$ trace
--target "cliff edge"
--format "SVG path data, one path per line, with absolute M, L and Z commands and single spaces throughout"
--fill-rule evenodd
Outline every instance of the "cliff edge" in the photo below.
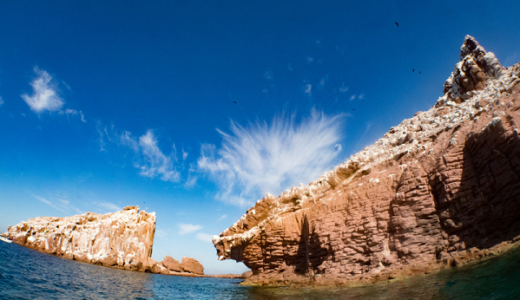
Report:
M 277 197 L 268 194 L 251 208 L 232 226 L 213 239 L 219 260 L 232 259 L 242 262 L 254 272 L 244 283 L 249 284 L 276 285 L 300 284 L 339 285 L 362 281 L 386 280 L 391 278 L 426 272 L 479 259 L 520 238 L 520 141 L 518 129 L 520 125 L 520 64 L 507 68 L 502 67 L 493 53 L 487 52 L 472 36 L 466 36 L 461 48 L 460 61 L 444 85 L 443 95 L 430 110 L 418 113 L 394 127 L 373 145 L 352 156 L 345 162 L 306 186 L 294 187 Z
M 70 217 L 59 218 L 55 217 L 37 217 L 9 227 L 7 232 L 1 235 L 12 240 L 17 244 L 42 252 L 74 260 L 111 267 L 136 271 L 150 271 L 156 263 L 151 258 L 156 220 L 155 213 L 148 213 L 139 210 L 139 206 L 127 206 L 121 211 L 102 215 L 88 212 L 84 214 Z

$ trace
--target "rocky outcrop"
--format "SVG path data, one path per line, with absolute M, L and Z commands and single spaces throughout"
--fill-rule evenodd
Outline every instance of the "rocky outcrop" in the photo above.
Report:
M 121 211 L 104 215 L 88 212 L 84 214 L 70 217 L 59 218 L 55 217 L 38 217 L 10 227 L 3 235 L 18 244 L 39 251 L 79 261 L 111 267 L 129 270 L 150 272 L 157 263 L 151 258 L 155 229 L 156 217 L 154 213 L 148 213 L 139 210 L 139 206 L 128 206 Z
M 169 256 L 165 256 L 165 257 L 162 262 L 163 266 L 167 268 L 171 271 L 178 272 L 182 272 L 183 270 L 181 267 L 180 263 L 176 260 Z
M 181 266 L 184 271 L 187 272 L 195 274 L 203 275 L 204 273 L 204 269 L 201 263 L 195 259 L 188 257 L 183 257 L 182 259 Z
M 418 113 L 394 127 L 373 145 L 352 156 L 345 162 L 306 186 L 294 187 L 277 197 L 268 194 L 251 208 L 235 224 L 213 239 L 219 259 L 232 259 L 243 262 L 254 274 L 245 281 L 250 284 L 348 284 L 352 282 L 382 280 L 452 266 L 485 256 L 509 243 L 520 239 L 520 84 L 520 64 L 504 69 L 493 54 L 484 50 L 471 36 L 466 36 L 461 52 L 461 60 L 444 86 L 444 94 L 430 110 Z
M 165 256 L 162 262 L 156 264 L 152 269 L 152 273 L 167 275 L 191 276 L 198 277 L 204 277 L 204 268 L 200 262 L 195 259 L 188 257 L 183 257 L 181 263 L 175 259 L 169 256 Z M 215 276 L 220 276 L 219 274 Z

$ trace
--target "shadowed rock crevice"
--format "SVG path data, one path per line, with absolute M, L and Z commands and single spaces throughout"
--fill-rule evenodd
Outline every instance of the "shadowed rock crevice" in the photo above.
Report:
M 514 238 L 520 234 L 520 178 L 518 170 L 520 170 L 520 138 L 513 128 L 503 128 L 509 125 L 494 117 L 485 130 L 469 135 L 463 150 L 463 164 L 460 187 L 454 195 L 452 200 L 447 202 L 447 205 L 442 223 L 448 225 L 449 241 L 449 250 L 460 250 L 473 248 L 485 249 Z
M 302 221 L 300 240 L 298 244 L 297 255 L 293 261 L 295 262 L 295 272 L 300 275 L 312 275 L 318 272 L 318 268 L 323 261 L 323 258 L 329 254 L 328 249 L 323 247 L 323 243 L 319 241 L 318 237 L 310 226 L 308 217 L 304 213 Z

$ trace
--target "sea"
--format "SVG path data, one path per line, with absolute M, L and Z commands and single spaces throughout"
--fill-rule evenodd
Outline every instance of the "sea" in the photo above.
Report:
M 0 299 L 254 299 L 404 299 L 520 299 L 520 250 L 515 250 L 475 264 L 402 280 L 396 280 L 374 284 L 369 286 L 345 288 L 321 288 L 249 287 L 238 285 L 242 280 L 230 279 L 181 277 L 125 271 L 73 261 L 45 254 L 14 244 L 0 242 Z

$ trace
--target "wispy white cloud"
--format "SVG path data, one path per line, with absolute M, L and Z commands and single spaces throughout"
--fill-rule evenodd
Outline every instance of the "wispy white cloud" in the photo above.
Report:
M 30 83 L 33 89 L 32 95 L 22 94 L 21 97 L 33 112 L 40 113 L 46 111 L 52 112 L 57 110 L 59 114 L 68 116 L 75 115 L 79 116 L 82 122 L 86 122 L 83 112 L 68 108 L 64 110 L 61 109 L 64 105 L 64 101 L 58 94 L 59 92 L 57 83 L 54 81 L 52 76 L 47 72 L 36 67 L 34 67 L 34 71 L 37 77 Z M 68 89 L 71 88 L 64 82 L 61 83 Z M 0 99 L 0 106 L 1 104 L 1 97 Z
M 327 76 L 320 79 L 319 86 L 320 88 L 324 88 L 325 85 L 328 79 L 328 74 Z
M 57 200 L 66 205 L 70 204 L 70 201 L 65 199 L 58 198 Z
M 1 96 L 0 98 L 0 106 L 1 106 L 5 103 L 2 98 Z
M 304 93 L 308 95 L 308 96 L 312 96 L 312 85 L 310 84 L 306 84 L 305 87 Z
M 61 212 L 66 214 L 77 213 L 79 214 L 83 212 L 70 203 L 70 201 L 61 197 L 56 197 L 52 196 L 53 200 L 53 201 L 50 200 L 46 198 L 34 194 L 30 194 L 39 201 Z
M 33 198 L 34 197 L 41 202 L 46 204 L 52 206 L 52 203 L 43 197 L 42 197 L 32 194 Z
M 198 239 L 205 242 L 212 243 L 213 235 L 208 234 L 204 233 L 198 233 L 197 235 L 197 239 Z
M 314 60 L 314 58 L 309 56 L 308 58 L 307 56 L 307 63 L 309 63 L 309 64 L 313 62 Z
M 190 189 L 194 187 L 198 179 L 196 165 L 194 164 L 190 164 L 190 166 L 187 177 L 185 184 L 184 182 L 184 187 L 188 189 Z
M 270 71 L 266 71 L 265 73 L 264 71 L 264 76 L 263 76 L 265 80 L 271 81 L 273 78 L 273 73 Z
M 179 226 L 179 234 L 182 235 L 183 235 L 194 232 L 203 228 L 202 226 L 198 225 L 188 224 L 180 223 Z
M 339 91 L 340 93 L 344 93 L 348 92 L 349 88 L 349 87 L 344 85 L 344 84 L 343 82 L 340 88 L 339 87 Z
M 360 100 L 363 100 L 365 98 L 365 94 L 363 93 L 357 95 L 355 94 L 351 95 L 350 100 L 351 101 L 355 100 L 356 98 Z
M 86 123 L 86 121 L 83 113 L 81 112 L 83 111 L 78 111 L 74 109 L 70 109 L 68 108 L 63 111 L 62 109 L 59 113 L 60 114 L 64 114 L 68 116 L 70 115 L 79 116 L 81 121 L 85 123 Z
M 162 181 L 178 182 L 180 178 L 180 174 L 175 168 L 174 164 L 177 160 L 176 155 L 175 145 L 172 145 L 172 153 L 166 156 L 158 146 L 158 141 L 152 130 L 148 130 L 145 134 L 137 138 L 133 137 L 130 131 L 124 131 L 119 134 L 112 124 L 110 127 L 104 126 L 99 122 L 95 125 L 100 136 L 100 151 L 107 151 L 108 144 L 112 144 L 130 148 L 134 153 L 133 166 L 141 171 L 138 173 L 142 176 L 151 178 L 160 177 Z
M 156 236 L 160 238 L 166 237 L 168 235 L 166 231 L 162 229 L 158 229 L 157 231 L 156 229 L 155 236 Z
M 37 113 L 44 111 L 57 111 L 61 109 L 64 103 L 62 99 L 58 96 L 58 92 L 57 87 L 52 81 L 52 77 L 45 71 L 35 67 L 34 70 L 37 76 L 30 84 L 33 89 L 33 94 L 30 96 L 26 94 L 21 95 L 22 99 L 29 105 L 30 109 Z
M 218 220 L 219 221 L 225 220 L 224 219 L 228 216 L 225 214 L 221 216 Z
M 274 118 L 271 124 L 258 122 L 245 127 L 239 125 L 232 121 L 229 134 L 218 130 L 223 139 L 221 148 L 217 150 L 214 145 L 202 145 L 198 164 L 199 170 L 206 172 L 212 180 L 216 182 L 220 188 L 217 198 L 229 203 L 240 205 L 248 205 L 265 193 L 277 194 L 293 185 L 301 183 L 307 183 L 317 178 L 324 171 L 331 167 L 339 152 L 335 146 L 342 137 L 342 115 L 328 116 L 313 110 L 310 116 L 297 124 L 295 116 Z
M 139 137 L 139 144 L 141 152 L 144 158 L 144 163 L 139 164 L 140 171 L 140 175 L 152 178 L 160 175 L 163 181 L 170 181 L 174 182 L 179 181 L 179 173 L 173 169 L 173 165 L 172 158 L 167 156 L 159 149 L 157 140 L 153 134 L 152 130 L 148 130 L 145 135 Z
M 369 133 L 371 129 L 372 123 L 368 122 L 369 123 L 366 123 L 365 129 L 363 133 L 356 143 L 353 148 L 356 151 L 358 151 L 375 142 Z
M 102 208 L 102 209 L 106 210 L 110 212 L 115 212 L 123 210 L 121 208 L 121 207 L 113 203 L 109 202 L 97 202 L 93 203 L 95 204 Z

